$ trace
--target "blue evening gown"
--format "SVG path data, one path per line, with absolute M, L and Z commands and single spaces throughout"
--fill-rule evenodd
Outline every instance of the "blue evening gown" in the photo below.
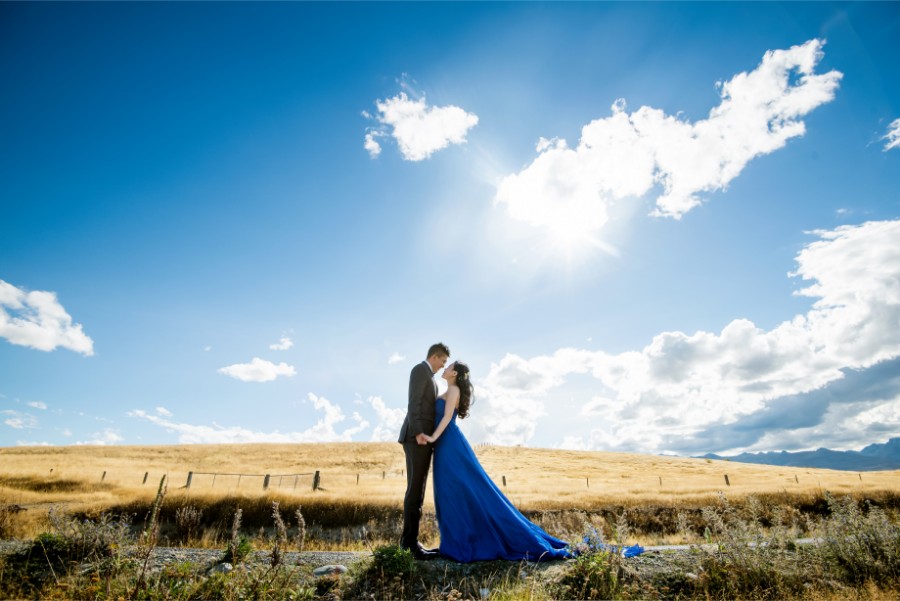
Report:
M 502 559 L 538 561 L 573 557 L 567 543 L 548 534 L 521 514 L 499 489 L 484 471 L 473 450 L 456 424 L 457 412 L 454 411 L 452 420 L 435 444 L 433 459 L 433 486 L 437 520 L 439 525 L 441 554 L 460 562 Z M 436 401 L 435 426 L 440 422 L 444 414 L 445 400 L 439 397 Z

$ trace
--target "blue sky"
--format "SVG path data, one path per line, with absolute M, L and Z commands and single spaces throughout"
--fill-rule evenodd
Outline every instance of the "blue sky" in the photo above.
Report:
M 395 440 L 405 409 L 409 369 L 439 339 L 472 368 L 477 401 L 464 427 L 473 442 L 685 455 L 826 447 L 850 450 L 900 435 L 900 48 L 900 6 L 896 3 L 366 3 L 1 3 L 0 13 L 0 374 L 0 445 L 141 444 Z

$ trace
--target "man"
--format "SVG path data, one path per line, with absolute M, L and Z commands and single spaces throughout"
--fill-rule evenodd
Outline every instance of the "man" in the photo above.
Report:
M 433 433 L 435 417 L 435 403 L 437 392 L 437 385 L 434 379 L 434 374 L 445 366 L 450 354 L 449 348 L 443 343 L 436 343 L 429 348 L 426 360 L 418 364 L 412 369 L 409 382 L 408 403 L 408 410 L 402 426 L 398 442 L 402 443 L 406 459 L 407 488 L 404 500 L 404 523 L 400 546 L 410 550 L 416 559 L 432 559 L 440 556 L 437 550 L 423 548 L 418 541 L 419 527 L 425 495 L 426 485 L 433 449 L 425 437 Z

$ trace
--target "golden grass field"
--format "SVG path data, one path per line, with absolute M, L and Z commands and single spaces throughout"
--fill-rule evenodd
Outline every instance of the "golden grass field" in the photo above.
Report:
M 253 549 L 275 551 L 274 516 L 284 517 L 292 537 L 301 532 L 294 514 L 302 510 L 305 525 L 300 544 L 305 551 L 369 551 L 398 542 L 402 520 L 402 499 L 406 484 L 402 446 L 395 443 L 281 444 L 0 448 L 0 537 L 41 540 L 39 533 L 63 532 L 81 542 L 78 532 L 105 533 L 104 519 L 124 520 L 133 533 L 155 532 L 152 546 L 204 547 L 222 552 L 234 540 L 247 536 Z M 763 527 L 790 539 L 821 535 L 825 517 L 838 524 L 849 514 L 839 507 L 876 506 L 885 510 L 859 519 L 865 537 L 893 549 L 900 498 L 900 471 L 862 473 L 812 469 L 800 469 L 660 456 L 511 447 L 483 446 L 475 449 L 487 472 L 527 517 L 549 532 L 573 544 L 581 541 L 585 533 L 601 531 L 603 540 L 640 545 L 701 544 L 714 535 L 720 543 L 746 548 L 743 536 L 757 536 Z M 758 590 L 759 567 L 771 584 L 798 567 L 790 562 L 777 566 L 750 562 L 732 580 L 719 582 L 722 593 L 711 595 L 701 586 L 693 598 L 736 598 L 743 576 Z M 784 597 L 801 599 L 896 598 L 888 572 L 880 587 L 867 583 L 837 589 Z M 556 598 L 534 580 L 501 582 L 491 575 L 471 586 L 497 588 L 499 598 Z M 102 584 L 101 576 L 75 576 L 66 582 L 52 581 L 37 594 L 20 595 L 20 576 L 9 571 L 10 596 L 37 597 L 61 586 L 79 590 Z M 438 546 L 439 536 L 430 490 L 418 540 L 427 546 Z M 176 585 L 159 579 L 159 597 L 175 598 Z M 446 571 L 432 586 L 428 598 L 444 598 L 433 591 L 447 591 Z M 197 516 L 196 529 L 189 530 L 179 523 L 179 511 Z M 782 589 L 760 589 L 759 599 L 777 598 Z M 322 490 L 312 491 L 312 473 L 320 472 Z M 404 597 L 382 587 L 372 590 L 386 598 Z M 162 476 L 169 482 L 166 494 L 156 497 Z M 671 580 L 663 578 L 659 598 L 666 598 Z M 809 564 L 809 572 L 816 576 L 826 563 Z M 734 574 L 735 565 L 722 563 L 718 570 Z M 892 521 L 887 529 L 877 525 L 884 514 Z M 262 489 L 265 474 L 269 474 L 270 490 Z M 149 511 L 155 498 L 159 503 L 159 513 Z M 240 530 L 232 525 L 243 515 Z M 63 522 L 53 508 L 60 505 Z
M 316 444 L 249 444 L 231 445 L 26 447 L 0 448 L 0 502 L 24 505 L 39 503 L 65 503 L 75 506 L 100 508 L 134 498 L 153 497 L 161 476 L 167 475 L 170 495 L 229 495 L 250 496 L 270 494 L 310 496 L 313 472 L 320 471 L 322 489 L 314 494 L 320 499 L 365 499 L 368 503 L 400 505 L 405 488 L 403 447 L 396 443 L 320 443 Z M 825 490 L 841 495 L 900 490 L 900 471 L 858 473 L 832 470 L 780 467 L 662 456 L 517 447 L 483 446 L 475 449 L 487 472 L 516 505 L 524 509 L 586 509 L 605 504 L 635 505 L 701 502 L 724 490 L 732 498 L 763 493 L 816 494 Z M 99 486 L 53 486 L 57 483 L 72 481 Z M 263 491 L 264 474 L 271 474 L 269 492 Z M 194 472 L 190 490 L 184 489 L 189 472 Z

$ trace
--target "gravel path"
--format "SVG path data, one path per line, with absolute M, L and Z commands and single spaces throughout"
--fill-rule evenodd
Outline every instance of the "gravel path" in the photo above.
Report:
M 186 562 L 210 566 L 218 563 L 224 553 L 222 549 L 174 547 L 156 547 L 151 558 L 153 564 L 162 564 Z M 337 564 L 349 565 L 371 556 L 371 552 L 327 551 L 295 552 L 285 552 L 286 563 L 294 565 L 307 565 L 317 567 L 322 565 Z M 652 563 L 657 563 L 660 558 L 675 558 L 679 556 L 691 554 L 692 550 L 699 550 L 711 553 L 715 552 L 716 545 L 672 545 L 644 547 L 644 552 L 636 557 L 628 558 L 625 562 L 639 564 L 648 560 Z M 19 540 L 0 540 L 0 555 L 6 555 L 26 550 L 31 542 Z M 248 563 L 268 563 L 270 556 L 270 551 L 254 551 L 248 559 Z M 799 539 L 796 544 L 812 544 L 817 542 L 813 539 Z M 439 559 L 440 564 L 456 564 L 452 561 Z
M 156 547 L 151 555 L 150 572 L 155 571 L 166 565 L 174 563 L 191 563 L 204 568 L 210 568 L 221 562 L 224 550 L 218 549 L 209 549 Z M 316 552 L 284 552 L 284 564 L 290 566 L 308 566 L 311 570 L 322 566 L 338 564 L 348 566 L 372 555 L 368 552 L 314 551 Z M 267 551 L 255 551 L 250 554 L 245 561 L 248 565 L 268 565 L 271 560 L 271 553 Z
M 697 572 L 702 554 L 717 552 L 716 545 L 669 545 L 646 547 L 641 555 L 624 559 L 625 569 L 643 580 L 652 580 L 678 575 L 682 576 Z M 180 547 L 156 547 L 151 556 L 149 567 L 150 573 L 157 572 L 167 565 L 190 563 L 205 571 L 219 564 L 223 555 L 223 549 L 184 548 Z M 312 551 L 308 552 L 285 552 L 284 565 L 307 567 L 310 571 L 326 565 L 341 565 L 348 566 L 371 557 L 371 552 Z M 444 558 L 420 563 L 426 573 L 463 576 L 478 572 L 485 566 L 477 562 L 473 564 L 460 564 Z M 511 568 L 515 567 L 524 572 L 539 573 L 546 577 L 565 571 L 568 561 L 553 561 L 537 563 L 508 562 Z M 26 550 L 30 543 L 26 541 L 0 540 L 0 556 Z M 244 562 L 249 565 L 268 565 L 271 555 L 269 551 L 254 551 Z M 815 544 L 814 539 L 800 539 L 797 544 Z M 134 555 L 134 548 L 126 553 Z
M 150 571 L 156 571 L 167 565 L 182 563 L 191 563 L 205 569 L 212 567 L 220 562 L 224 552 L 220 549 L 174 547 L 155 547 L 151 555 L 149 567 Z M 372 555 L 368 552 L 313 551 L 315 552 L 286 552 L 283 557 L 286 565 L 308 566 L 312 569 L 326 565 L 338 564 L 348 566 Z M 15 540 L 0 540 L 0 556 L 12 554 L 29 549 L 30 542 Z M 269 551 L 255 551 L 250 554 L 245 562 L 251 565 L 269 563 L 271 555 Z M 134 556 L 136 549 L 129 549 L 125 555 Z

